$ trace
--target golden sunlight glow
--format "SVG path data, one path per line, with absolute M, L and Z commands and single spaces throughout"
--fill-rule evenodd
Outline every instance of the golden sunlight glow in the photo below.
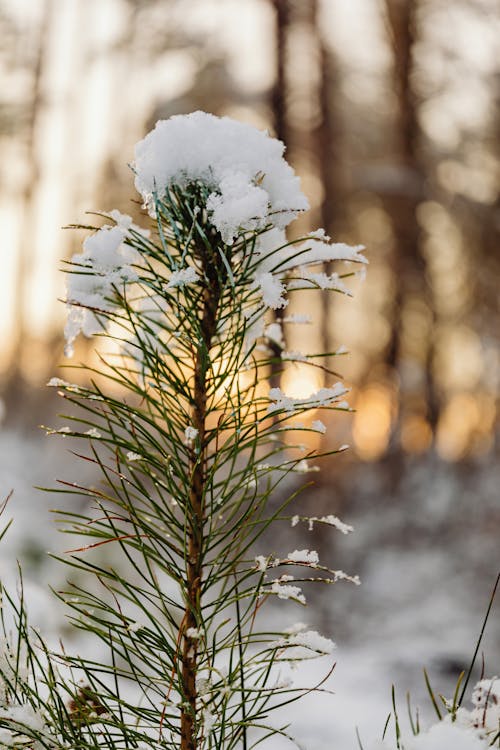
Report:
M 375 460 L 383 453 L 389 442 L 393 404 L 392 392 L 385 386 L 375 383 L 358 392 L 354 405 L 356 412 L 354 416 L 353 433 L 354 444 L 360 457 L 366 460 Z
M 452 396 L 443 411 L 440 421 L 437 434 L 437 449 L 442 458 L 451 461 L 456 461 L 461 459 L 469 452 L 481 453 L 489 449 L 495 412 L 494 398 L 485 394 L 476 395 L 469 393 L 461 392 Z
M 430 448 L 432 440 L 432 430 L 428 423 L 421 415 L 413 414 L 405 418 L 401 427 L 401 443 L 403 448 L 406 452 L 419 454 L 424 452 Z
M 282 379 L 282 390 L 289 396 L 293 398 L 306 398 L 323 386 L 323 374 L 321 370 L 312 367 L 305 363 L 293 363 L 284 371 Z

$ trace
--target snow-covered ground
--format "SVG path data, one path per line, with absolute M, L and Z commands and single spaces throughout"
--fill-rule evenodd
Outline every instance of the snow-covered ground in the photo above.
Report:
M 308 695 L 284 714 L 292 723 L 292 732 L 308 750 L 357 750 L 356 725 L 366 746 L 381 735 L 386 718 L 391 709 L 391 684 L 396 684 L 401 714 L 405 716 L 405 692 L 410 689 L 414 703 L 424 708 L 423 716 L 430 716 L 421 667 L 426 666 L 437 691 L 449 696 L 460 670 L 468 666 L 499 565 L 500 507 L 499 503 L 500 469 L 489 464 L 459 467 L 428 461 L 410 465 L 397 490 L 386 489 L 379 467 L 350 465 L 339 480 L 320 484 L 314 495 L 320 511 L 337 512 L 356 527 L 353 534 L 328 536 L 318 550 L 337 567 L 362 576 L 361 588 L 342 582 L 320 594 L 310 608 L 295 615 L 337 642 L 335 670 L 325 686 L 334 692 Z M 63 549 L 67 540 L 55 531 L 54 520 L 48 510 L 62 502 L 59 497 L 34 490 L 33 485 L 53 485 L 58 476 L 69 478 L 73 470 L 81 480 L 85 466 L 71 469 L 71 460 L 61 440 L 37 436 L 30 438 L 6 429 L 0 433 L 0 485 L 2 497 L 15 490 L 2 520 L 14 517 L 15 522 L 0 546 L 0 574 L 4 583 L 12 585 L 16 572 L 16 557 L 22 562 L 26 592 L 32 621 L 51 633 L 61 632 L 62 610 L 56 605 L 47 606 L 47 584 L 58 586 L 66 573 L 44 552 Z M 500 602 L 496 601 L 483 643 L 487 675 L 500 673 Z M 296 683 L 316 684 L 332 665 L 327 656 L 302 666 Z M 350 499 L 341 512 L 331 497 L 339 497 L 342 484 Z M 273 750 L 290 746 L 273 739 Z

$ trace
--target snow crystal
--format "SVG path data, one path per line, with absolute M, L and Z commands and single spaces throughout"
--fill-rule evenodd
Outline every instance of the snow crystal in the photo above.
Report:
M 319 522 L 325 524 L 333 526 L 343 533 L 343 534 L 347 534 L 353 531 L 353 527 L 343 522 L 336 516 L 331 514 L 326 516 L 318 517 L 314 518 L 314 520 Z
M 332 273 L 330 276 L 323 272 L 311 272 L 306 269 L 302 269 L 299 277 L 295 278 L 288 283 L 287 290 L 310 288 L 319 288 L 325 290 L 333 290 L 341 292 L 349 296 L 353 296 L 348 287 L 344 284 L 337 273 Z
M 325 406 L 331 403 L 348 391 L 342 383 L 338 382 L 331 387 L 322 388 L 305 398 L 296 398 L 284 395 L 280 388 L 270 388 L 269 395 L 270 400 L 276 402 L 268 407 L 268 412 L 273 412 L 279 410 L 283 410 L 288 412 L 292 412 L 297 408 L 304 408 L 316 406 Z
M 198 275 L 196 271 L 193 267 L 189 266 L 189 267 L 175 271 L 171 275 L 167 287 L 168 288 L 181 287 L 191 283 L 194 283 L 198 281 Z
M 264 332 L 264 336 L 277 346 L 283 349 L 284 345 L 283 332 L 281 324 L 277 321 L 266 326 Z
M 144 628 L 145 626 L 143 623 L 136 621 L 128 624 L 128 630 L 132 632 L 138 632 L 139 630 Z
M 285 287 L 278 278 L 274 277 L 270 272 L 256 273 L 254 283 L 254 287 L 260 291 L 264 305 L 272 309 L 276 309 L 285 308 L 288 304 L 288 300 L 283 296 L 286 291 Z
M 287 316 L 283 318 L 283 322 L 286 323 L 303 325 L 307 325 L 312 323 L 312 316 L 305 314 L 301 314 L 295 313 L 297 314 L 292 314 Z
M 314 420 L 311 425 L 311 429 L 322 434 L 325 434 L 327 429 L 323 422 L 320 420 Z
M 317 264 L 324 262 L 338 261 L 338 260 L 368 264 L 367 258 L 358 251 L 365 249 L 360 245 L 356 246 L 352 246 L 342 243 L 328 243 L 330 242 L 311 239 L 303 243 L 293 246 L 294 254 L 280 266 L 280 270 L 287 270 L 302 266 Z
M 141 460 L 142 458 L 142 456 L 140 454 L 130 451 L 128 452 L 127 453 L 127 457 L 128 461 L 134 461 Z
M 302 362 L 307 362 L 308 360 L 307 356 L 298 351 L 292 351 L 290 352 L 282 352 L 281 357 L 283 361 Z
M 287 554 L 287 559 L 292 562 L 300 563 L 304 563 L 313 565 L 317 565 L 319 562 L 319 557 L 317 552 L 313 550 L 304 549 L 302 550 L 295 550 Z
M 255 563 L 256 561 L 258 571 L 263 572 L 267 569 L 268 565 L 268 560 L 265 556 L 261 555 L 255 557 Z
M 95 428 L 89 428 L 84 434 L 94 438 L 101 438 L 101 433 Z
M 276 595 L 281 599 L 292 599 L 304 604 L 306 603 L 305 597 L 301 592 L 300 587 L 288 584 L 287 581 L 294 579 L 290 576 L 281 576 L 280 579 L 273 580 L 271 587 L 271 592 Z
M 67 289 L 68 317 L 64 332 L 66 341 L 65 356 L 72 356 L 74 341 L 80 332 L 89 337 L 104 330 L 106 325 L 98 316 L 98 312 L 105 313 L 113 309 L 114 287 L 123 283 L 136 281 L 137 275 L 130 265 L 137 259 L 137 253 L 123 244 L 129 227 L 105 225 L 84 240 L 82 253 L 73 255 L 71 262 L 76 268 L 67 276 Z
M 70 383 L 60 378 L 56 377 L 52 377 L 47 383 L 46 385 L 49 387 L 63 387 L 70 386 Z
M 135 156 L 136 188 L 142 195 L 147 206 L 154 211 L 154 193 L 158 191 L 160 199 L 172 183 L 183 187 L 201 180 L 211 191 L 207 201 L 207 207 L 214 225 L 220 232 L 225 242 L 230 244 L 240 230 L 263 228 L 270 224 L 282 229 L 296 217 L 297 213 L 308 208 L 308 202 L 300 189 L 300 182 L 283 157 L 284 144 L 253 127 L 226 117 L 221 118 L 200 111 L 185 115 L 178 115 L 156 123 L 155 129 L 136 145 Z
M 302 459 L 295 465 L 294 470 L 295 472 L 304 474 L 314 472 L 318 472 L 320 467 L 314 466 L 309 466 L 307 459 Z
M 191 446 L 197 437 L 199 433 L 198 429 L 194 428 L 191 426 L 187 426 L 184 431 L 185 439 L 185 444 L 189 446 Z
M 472 696 L 473 710 L 469 712 L 464 711 L 466 722 L 468 725 L 478 729 L 483 737 L 489 734 L 493 736 L 499 731 L 500 725 L 500 679 L 496 677 L 481 680 L 475 685 Z
M 227 244 L 231 244 L 240 226 L 246 229 L 258 229 L 264 226 L 268 211 L 268 193 L 262 188 L 250 183 L 244 172 L 238 172 L 234 174 L 229 174 L 221 180 L 219 186 L 220 194 L 212 193 L 207 200 L 207 208 L 211 215 L 212 222 L 220 231 L 223 241 Z
M 212 712 L 207 709 L 202 711 L 202 718 L 205 731 L 207 734 L 211 732 L 212 728 L 217 720 L 216 716 Z
M 336 647 L 336 644 L 331 640 L 319 634 L 318 632 L 311 630 L 290 635 L 283 643 L 283 645 L 300 646 L 324 655 L 331 654 Z
M 202 632 L 199 628 L 195 628 L 191 627 L 186 629 L 185 634 L 188 638 L 190 638 L 194 640 L 199 640 L 202 636 Z

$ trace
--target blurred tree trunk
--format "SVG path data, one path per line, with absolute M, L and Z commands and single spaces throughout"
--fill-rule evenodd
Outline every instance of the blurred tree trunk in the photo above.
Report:
M 36 200 L 40 177 L 40 163 L 37 140 L 37 129 L 41 112 L 44 104 L 43 79 L 48 50 L 49 38 L 54 7 L 53 0 L 45 0 L 35 43 L 36 45 L 33 55 L 31 89 L 26 114 L 25 147 L 26 173 L 26 181 L 22 197 L 22 232 L 18 250 L 18 256 L 14 287 L 14 329 L 12 333 L 14 343 L 11 363 L 7 375 L 5 392 L 7 400 L 18 399 L 23 390 L 22 367 L 22 360 L 29 333 L 29 324 L 26 318 L 26 291 L 32 263 L 32 250 L 36 219 Z
M 290 0 L 271 0 L 275 15 L 275 79 L 271 94 L 271 103 L 275 136 L 288 146 L 289 135 L 287 103 L 288 85 L 287 67 L 288 57 L 287 50 L 288 36 L 291 19 L 290 14 Z M 270 347 L 275 361 L 271 367 L 270 378 L 270 387 L 279 387 L 281 380 L 281 368 L 280 349 L 274 342 L 270 342 Z M 284 316 L 283 309 L 277 309 L 274 314 L 275 322 L 281 324 Z
M 397 159 L 391 170 L 389 185 L 383 190 L 387 209 L 391 218 L 395 241 L 394 269 L 396 290 L 392 314 L 392 334 L 387 353 L 387 365 L 399 374 L 401 388 L 398 416 L 394 426 L 391 444 L 393 448 L 399 448 L 401 426 L 406 416 L 415 415 L 425 418 L 434 434 L 438 418 L 438 404 L 433 374 L 433 352 L 434 306 L 427 278 L 427 264 L 421 248 L 421 234 L 416 214 L 418 206 L 424 197 L 425 167 L 421 160 L 420 142 L 421 136 L 418 120 L 418 103 L 412 83 L 413 57 L 418 33 L 417 14 L 419 6 L 418 0 L 385 0 L 387 23 L 393 54 L 393 86 L 397 99 L 394 152 Z M 405 315 L 410 309 L 419 310 L 421 319 L 426 318 L 428 334 L 427 340 L 420 336 L 420 351 L 416 352 L 411 326 L 405 323 Z
M 496 196 L 494 201 L 486 210 L 486 217 L 482 211 L 476 219 L 479 224 L 479 240 L 477 244 L 481 253 L 478 264 L 479 295 L 481 300 L 481 310 L 480 319 L 483 339 L 491 355 L 485 367 L 486 390 L 492 394 L 495 406 L 495 413 L 493 421 L 493 449 L 496 455 L 500 455 L 500 332 L 498 322 L 500 318 L 500 299 L 498 289 L 500 274 L 500 186 L 497 182 Z M 493 90 L 491 120 L 492 124 L 491 139 L 493 156 L 500 165 L 500 72 L 496 72 L 491 83 Z
M 271 95 L 271 104 L 273 116 L 273 124 L 276 137 L 283 142 L 287 142 L 287 52 L 287 39 L 290 22 L 290 5 L 289 0 L 271 0 L 275 15 L 275 80 Z
M 315 165 L 322 188 L 322 194 L 317 210 L 318 226 L 324 228 L 328 234 L 335 238 L 341 226 L 341 208 L 344 195 L 342 172 L 341 148 L 342 138 L 340 123 L 338 74 L 334 56 L 326 43 L 319 10 L 319 0 L 313 0 L 310 5 L 310 16 L 311 30 L 315 38 L 317 52 L 319 73 L 319 82 L 317 94 L 317 114 L 311 128 L 311 144 Z M 333 295 L 325 291 L 322 295 L 322 351 L 331 352 L 338 343 L 331 336 L 331 306 L 334 300 Z M 333 269 L 328 263 L 324 271 L 331 273 Z

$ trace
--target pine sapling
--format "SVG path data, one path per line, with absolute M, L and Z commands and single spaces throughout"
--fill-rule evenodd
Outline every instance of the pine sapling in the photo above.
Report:
M 70 365 L 86 374 L 86 386 L 53 377 L 50 383 L 73 409 L 64 427 L 54 431 L 84 442 L 83 460 L 93 463 L 101 483 L 63 482 L 59 491 L 86 501 L 60 512 L 65 531 L 77 538 L 61 561 L 74 570 L 77 580 L 61 595 L 77 628 L 95 641 L 96 657 L 53 651 L 26 624 L 24 604 L 9 598 L 18 626 L 17 646 L 8 645 L 0 670 L 6 689 L 0 721 L 15 746 L 18 736 L 27 747 L 180 748 L 184 750 L 246 750 L 278 734 L 289 738 L 288 724 L 273 724 L 268 714 L 303 695 L 286 669 L 296 661 L 332 653 L 334 642 L 301 625 L 277 625 L 265 615 L 271 599 L 306 604 L 301 584 L 359 580 L 322 564 L 316 551 L 305 549 L 257 555 L 263 536 L 278 524 L 324 524 L 347 534 L 352 528 L 332 514 L 308 517 L 289 511 L 297 490 L 295 477 L 318 469 L 309 462 L 324 454 L 295 445 L 297 436 L 327 431 L 317 413 L 347 409 L 344 384 L 332 381 L 307 396 L 293 397 L 267 383 L 271 369 L 308 365 L 334 378 L 317 355 L 286 351 L 288 329 L 307 320 L 305 313 L 282 314 L 282 325 L 272 321 L 273 310 L 284 310 L 294 294 L 300 303 L 312 289 L 349 294 L 345 279 L 354 273 L 322 273 L 321 262 L 366 263 L 360 248 L 331 242 L 322 230 L 288 243 L 284 229 L 308 205 L 297 178 L 283 157 L 283 144 L 242 123 L 198 112 L 161 122 L 136 146 L 135 183 L 143 198 L 148 227 L 140 228 L 118 210 L 105 214 L 68 265 L 66 353 L 71 356 L 78 334 L 96 337 L 98 366 Z M 29 705 L 37 718 L 33 722 L 21 708 Z M 93 582 L 82 583 L 81 572 L 93 575 Z

